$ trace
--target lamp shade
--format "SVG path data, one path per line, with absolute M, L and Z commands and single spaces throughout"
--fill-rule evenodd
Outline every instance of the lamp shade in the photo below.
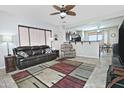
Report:
M 12 42 L 12 36 L 10 35 L 3 35 L 2 41 L 5 42 Z

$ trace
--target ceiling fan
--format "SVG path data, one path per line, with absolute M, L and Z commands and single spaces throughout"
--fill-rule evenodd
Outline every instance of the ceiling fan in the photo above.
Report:
M 54 8 L 58 11 L 60 12 L 56 12 L 49 14 L 51 15 L 55 15 L 60 14 L 61 19 L 65 18 L 66 15 L 75 16 L 76 16 L 76 13 L 72 11 L 71 10 L 76 6 L 74 5 L 62 5 L 62 7 L 56 6 L 58 5 L 53 5 L 53 9 Z

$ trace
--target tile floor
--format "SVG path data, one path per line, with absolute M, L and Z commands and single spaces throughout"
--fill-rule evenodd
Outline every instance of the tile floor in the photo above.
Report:
M 108 54 L 106 55 L 101 56 L 99 60 L 97 59 L 88 58 L 84 57 L 78 57 L 71 59 L 68 60 L 73 60 L 81 62 L 87 62 L 85 63 L 95 64 L 97 65 L 95 69 L 87 81 L 84 87 L 87 88 L 104 88 L 105 86 L 107 71 L 109 64 L 111 64 L 111 55 Z M 4 69 L 0 70 L 0 86 L 1 88 L 5 87 L 3 88 L 8 87 L 8 88 L 13 87 L 11 88 L 15 87 L 16 89 L 17 85 L 15 83 L 15 81 L 11 78 L 10 74 L 19 72 L 17 71 L 13 72 L 9 74 L 6 74 Z M 52 65 L 57 63 L 57 61 L 53 61 L 55 62 L 49 62 L 49 64 L 47 63 L 41 64 L 38 66 L 46 65 L 44 66 L 48 67 Z M 50 85 L 48 81 L 48 85 L 51 86 L 51 83 Z M 38 78 L 40 77 L 38 76 L 37 76 Z M 32 77 L 31 80 L 33 79 Z M 48 74 L 47 72 L 46 74 Z M 26 82 L 28 82 L 27 80 Z M 40 86 L 42 86 L 41 84 Z

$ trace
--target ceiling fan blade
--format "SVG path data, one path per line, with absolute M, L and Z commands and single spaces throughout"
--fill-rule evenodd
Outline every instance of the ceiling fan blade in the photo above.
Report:
M 67 15 L 76 16 L 76 13 L 72 11 L 68 11 L 67 14 Z
M 65 7 L 67 11 L 68 11 L 74 8 L 76 6 L 74 5 L 66 5 Z
M 55 5 L 52 6 L 56 9 L 56 10 L 61 11 L 61 8 L 59 6 Z
M 52 15 L 60 14 L 60 12 L 56 12 L 54 13 L 49 14 Z

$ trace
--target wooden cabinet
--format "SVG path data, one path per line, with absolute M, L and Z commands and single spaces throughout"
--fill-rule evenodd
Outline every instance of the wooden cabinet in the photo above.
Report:
M 14 56 L 5 56 L 5 63 L 6 73 L 11 72 L 16 70 L 16 57 Z

